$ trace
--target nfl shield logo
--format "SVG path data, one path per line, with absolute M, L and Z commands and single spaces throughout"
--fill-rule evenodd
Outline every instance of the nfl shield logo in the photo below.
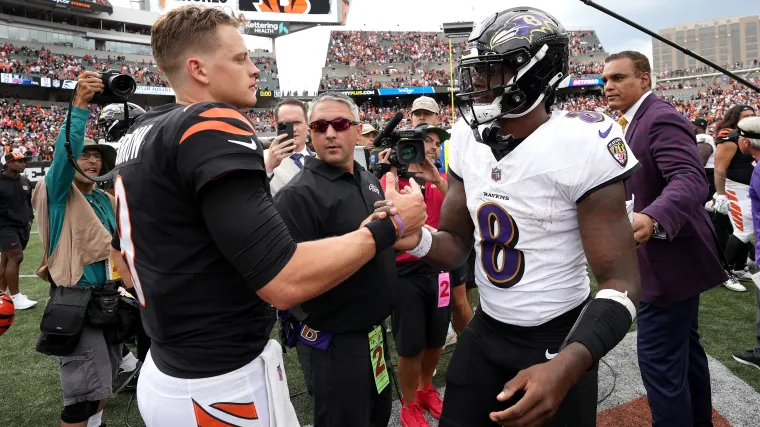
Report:
M 501 171 L 499 168 L 495 167 L 493 169 L 492 167 L 491 178 L 495 181 L 500 181 L 501 177 Z
M 283 381 L 283 373 L 280 365 L 277 366 L 277 371 L 279 376 L 279 380 L 282 381 Z

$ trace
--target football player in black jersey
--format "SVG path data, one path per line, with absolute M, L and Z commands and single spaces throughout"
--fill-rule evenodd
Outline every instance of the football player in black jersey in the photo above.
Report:
M 415 183 L 401 194 L 393 189 L 385 194 L 392 205 L 350 234 L 296 245 L 272 204 L 267 184 L 262 145 L 255 134 L 252 122 L 239 109 L 255 105 L 258 73 L 238 28 L 242 23 L 220 9 L 188 5 L 167 11 L 152 26 L 151 43 L 155 59 L 176 94 L 176 102 L 156 108 L 142 114 L 122 139 L 117 159 L 115 187 L 119 233 L 113 247 L 120 250 L 140 301 L 143 324 L 152 344 L 141 372 L 137 392 L 139 408 L 147 426 L 244 425 L 268 426 L 272 416 L 284 425 L 298 425 L 287 389 L 280 344 L 269 340 L 275 307 L 285 309 L 320 295 L 346 279 L 369 260 L 424 224 L 426 217 L 423 196 Z

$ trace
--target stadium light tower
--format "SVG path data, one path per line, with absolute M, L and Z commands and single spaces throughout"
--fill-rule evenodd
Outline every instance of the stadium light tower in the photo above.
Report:
M 462 39 L 466 40 L 472 32 L 474 26 L 474 22 L 456 22 L 452 23 L 443 23 L 442 28 L 444 35 L 449 41 L 450 80 L 450 87 L 451 105 L 452 125 L 455 121 L 454 102 L 454 80 L 453 65 L 454 61 L 453 54 L 453 40 L 461 41 Z
M 452 127 L 456 120 L 454 96 L 455 89 L 454 86 L 454 79 L 453 66 L 454 62 L 453 53 L 453 40 L 461 41 L 462 39 L 466 40 L 472 32 L 475 23 L 471 22 L 465 22 L 443 23 L 442 28 L 444 35 L 449 41 L 450 80 L 450 85 L 449 89 L 451 106 L 451 119 Z M 446 171 L 448 171 L 449 148 L 450 144 L 444 144 L 444 155 Z

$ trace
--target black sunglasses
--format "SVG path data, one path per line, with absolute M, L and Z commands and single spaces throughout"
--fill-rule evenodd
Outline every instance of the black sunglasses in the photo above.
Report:
M 345 131 L 349 129 L 351 125 L 358 125 L 359 123 L 348 119 L 338 118 L 330 121 L 326 120 L 318 120 L 313 122 L 309 124 L 309 128 L 314 131 L 319 133 L 323 133 L 327 131 L 328 126 L 333 126 L 332 127 L 336 132 L 340 132 Z

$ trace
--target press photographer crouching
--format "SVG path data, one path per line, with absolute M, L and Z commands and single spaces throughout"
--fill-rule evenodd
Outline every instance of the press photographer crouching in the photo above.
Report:
M 37 275 L 51 284 L 50 297 L 40 325 L 41 333 L 36 350 L 45 354 L 57 356 L 63 394 L 63 409 L 61 413 L 61 426 L 101 426 L 103 400 L 112 395 L 112 381 L 122 360 L 122 340 L 133 333 L 133 320 L 138 315 L 135 300 L 121 295 L 119 287 L 123 284 L 115 270 L 122 258 L 109 260 L 112 235 L 116 229 L 115 198 L 96 187 L 93 181 L 114 167 L 116 155 L 114 148 L 84 138 L 85 126 L 90 115 L 88 104 L 96 94 L 107 94 L 103 80 L 96 72 L 85 71 L 79 76 L 69 113 L 56 140 L 53 160 L 43 180 L 38 183 L 32 197 L 37 216 L 37 224 L 44 252 Z

